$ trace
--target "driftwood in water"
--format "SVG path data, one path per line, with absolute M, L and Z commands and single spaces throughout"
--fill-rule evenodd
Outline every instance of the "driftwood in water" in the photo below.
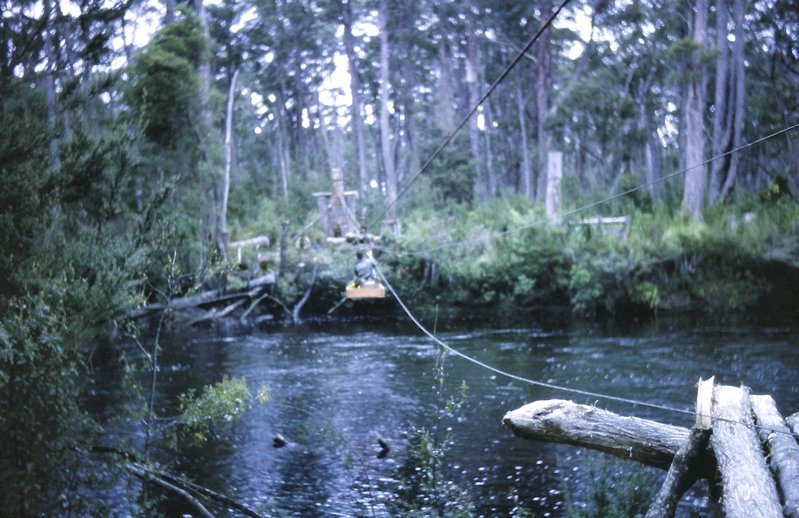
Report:
M 233 302 L 224 308 L 220 309 L 216 308 L 212 308 L 204 314 L 189 321 L 185 326 L 189 327 L 202 322 L 223 318 L 245 303 L 245 299 L 240 299 Z
M 634 417 L 626 417 L 592 406 L 578 404 L 564 400 L 545 400 L 531 403 L 505 414 L 503 421 L 517 436 L 528 439 L 571 444 L 595 449 L 664 469 L 668 469 L 675 454 L 689 438 L 688 429 Z
M 137 465 L 129 464 L 126 466 L 129 471 L 143 480 L 152 482 L 161 487 L 181 497 L 195 509 L 199 514 L 205 518 L 214 518 L 214 515 L 207 510 L 203 504 L 183 488 L 177 486 L 161 477 L 158 476 Z
M 756 421 L 758 426 L 757 431 L 761 441 L 766 447 L 769 454 L 768 463 L 782 493 L 784 502 L 783 509 L 785 516 L 792 518 L 799 518 L 799 446 L 781 416 L 772 397 L 767 395 L 757 395 L 750 398 Z
M 135 310 L 130 314 L 131 318 L 140 318 L 167 309 L 175 311 L 195 308 L 201 306 L 242 299 L 251 299 L 258 296 L 264 289 L 275 283 L 275 277 L 272 273 L 248 281 L 245 287 L 239 290 L 231 291 L 222 289 L 210 290 L 185 297 L 171 299 L 168 304 L 157 303 L 144 306 Z
M 714 392 L 712 445 L 723 483 L 723 507 L 725 516 L 732 518 L 771 517 L 782 517 L 782 511 L 774 481 L 770 475 L 753 422 L 748 387 L 716 386 Z
M 292 317 L 292 320 L 295 325 L 299 325 L 301 323 L 300 312 L 305 304 L 309 298 L 317 278 L 318 265 L 315 259 L 314 261 L 312 273 L 312 277 L 308 288 L 303 296 L 295 305 L 291 313 Z
M 212 516 L 202 504 L 190 494 L 200 495 L 215 501 L 230 509 L 234 509 L 247 516 L 254 518 L 262 518 L 260 514 L 248 506 L 227 496 L 168 472 L 153 469 L 140 463 L 129 462 L 124 465 L 130 472 L 138 477 L 152 481 L 166 489 L 179 495 L 198 510 L 204 516 Z

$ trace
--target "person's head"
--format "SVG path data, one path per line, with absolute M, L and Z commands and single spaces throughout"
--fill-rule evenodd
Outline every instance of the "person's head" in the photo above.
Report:
M 356 256 L 359 260 L 363 259 L 364 255 L 364 253 L 360 250 L 356 252 Z

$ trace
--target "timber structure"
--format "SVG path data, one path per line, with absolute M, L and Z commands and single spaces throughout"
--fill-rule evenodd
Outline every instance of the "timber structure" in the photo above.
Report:
M 714 385 L 714 378 L 699 383 L 695 424 L 690 428 L 668 425 L 645 419 L 623 416 L 592 406 L 578 404 L 564 400 L 544 400 L 534 402 L 507 413 L 502 421 L 516 436 L 527 439 L 570 444 L 602 451 L 648 465 L 668 470 L 662 486 L 650 506 L 646 518 L 674 516 L 678 502 L 696 480 L 705 479 L 709 482 L 710 498 L 730 518 L 779 517 L 799 518 L 799 448 L 796 437 L 799 426 L 799 413 L 784 419 L 769 395 L 751 395 L 748 387 Z
M 326 192 L 316 192 L 312 194 L 316 199 L 320 222 L 327 238 L 342 238 L 347 235 L 360 234 L 360 226 L 355 216 L 358 191 L 345 191 L 343 171 L 339 168 L 331 168 L 331 175 L 332 191 Z

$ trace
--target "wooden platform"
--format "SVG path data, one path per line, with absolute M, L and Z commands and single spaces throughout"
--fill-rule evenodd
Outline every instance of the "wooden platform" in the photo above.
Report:
M 385 298 L 385 287 L 381 284 L 375 283 L 373 284 L 368 284 L 357 287 L 352 287 L 348 286 L 346 289 L 346 297 L 350 299 L 379 298 Z

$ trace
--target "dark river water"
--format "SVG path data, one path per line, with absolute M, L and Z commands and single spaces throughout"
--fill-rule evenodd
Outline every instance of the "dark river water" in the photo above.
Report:
M 567 505 L 584 506 L 588 488 L 597 484 L 597 464 L 611 473 L 649 477 L 647 492 L 658 485 L 662 472 L 651 470 L 641 474 L 638 466 L 573 447 L 533 442 L 516 438 L 500 423 L 505 412 L 537 399 L 561 398 L 592 404 L 622 413 L 690 427 L 694 418 L 684 414 L 565 393 L 504 378 L 451 354 L 444 359 L 444 391 L 436 389 L 437 346 L 407 321 L 347 320 L 257 330 L 225 327 L 167 334 L 162 340 L 158 408 L 163 415 L 173 413 L 176 394 L 222 380 L 223 376 L 245 377 L 252 393 L 268 385 L 271 401 L 254 407 L 222 438 L 213 439 L 172 459 L 175 468 L 201 484 L 229 494 L 270 516 L 390 516 L 399 514 L 396 495 L 400 479 L 408 475 L 408 430 L 414 427 L 438 428 L 438 437 L 450 436 L 452 444 L 445 458 L 445 476 L 469 494 L 479 516 L 509 516 L 516 500 L 538 516 L 564 516 Z M 693 409 L 696 380 L 714 375 L 719 383 L 751 386 L 753 393 L 772 394 L 784 416 L 799 410 L 799 353 L 796 326 L 731 325 L 664 320 L 626 326 L 572 325 L 553 329 L 535 325 L 477 325 L 473 322 L 438 323 L 436 336 L 460 351 L 504 371 L 540 381 L 687 410 Z M 444 399 L 458 393 L 463 381 L 468 386 L 463 406 L 449 418 L 435 419 Z M 680 516 L 702 515 L 703 491 L 696 490 L 683 501 Z M 169 499 L 161 510 L 168 516 L 191 512 Z M 378 435 L 391 447 L 389 454 L 379 459 Z M 273 448 L 276 433 L 288 439 L 287 447 Z M 121 394 L 111 396 L 110 405 L 118 404 Z M 135 506 L 135 496 L 128 495 L 131 508 Z

